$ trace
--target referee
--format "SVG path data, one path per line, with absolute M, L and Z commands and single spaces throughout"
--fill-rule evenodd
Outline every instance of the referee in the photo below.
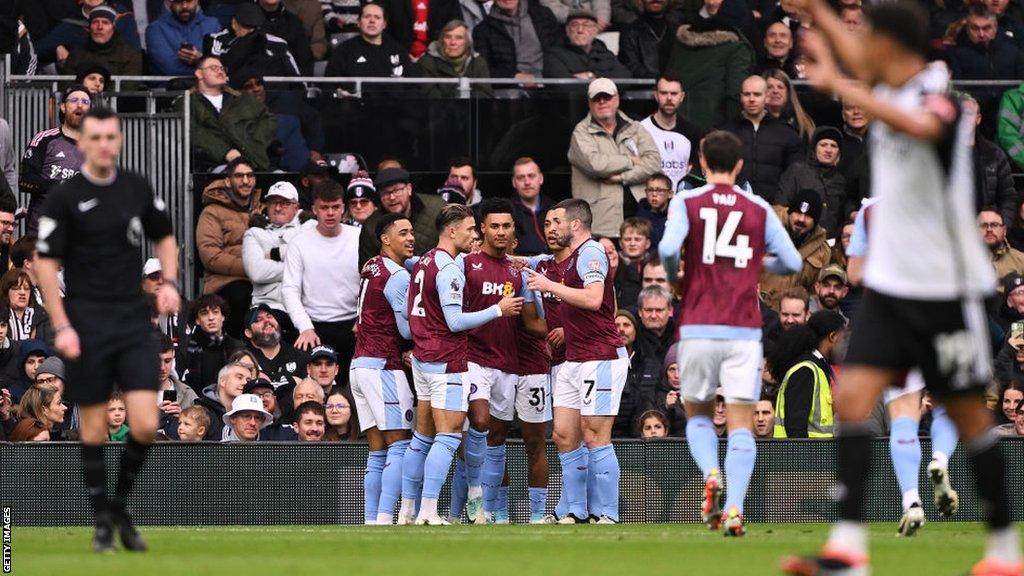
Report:
M 66 397 L 79 406 L 84 481 L 97 524 L 92 545 L 95 552 L 113 552 L 115 528 L 126 550 L 145 551 L 147 546 L 134 527 L 126 508 L 129 493 L 156 433 L 158 421 L 159 351 L 157 336 L 138 280 L 143 269 L 140 254 L 144 235 L 154 242 L 164 278 L 156 299 L 159 314 L 174 315 L 181 303 L 177 288 L 177 247 L 165 206 L 142 177 L 117 170 L 116 162 L 122 145 L 121 123 L 115 112 L 95 108 L 84 116 L 78 145 L 85 157 L 81 172 L 54 189 L 42 208 L 38 232 L 38 279 L 55 332 L 55 349 L 68 361 Z M 130 430 L 113 499 L 107 500 L 102 446 L 107 438 L 106 404 L 115 386 L 124 392 Z M 63 263 L 66 283 L 67 302 L 61 301 L 56 272 Z

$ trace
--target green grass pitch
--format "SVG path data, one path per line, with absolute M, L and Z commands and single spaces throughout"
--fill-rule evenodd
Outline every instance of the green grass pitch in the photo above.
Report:
M 89 528 L 14 528 L 12 535 L 13 574 L 33 575 L 146 576 L 209 574 L 219 576 L 321 575 L 340 576 L 417 576 L 463 574 L 528 576 L 533 574 L 678 576 L 687 574 L 728 575 L 778 574 L 779 559 L 789 553 L 814 553 L 824 540 L 828 526 L 820 524 L 751 524 L 746 538 L 728 539 L 695 525 L 379 527 L 365 526 L 141 527 L 150 545 L 149 553 L 97 556 L 89 551 Z M 984 540 L 983 526 L 973 523 L 929 522 L 915 538 L 895 538 L 896 524 L 871 525 L 873 575 L 925 574 L 932 576 L 963 574 L 981 556 Z

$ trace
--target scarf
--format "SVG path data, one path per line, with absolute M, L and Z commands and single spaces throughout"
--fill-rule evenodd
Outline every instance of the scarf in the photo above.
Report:
M 450 57 L 441 52 L 442 58 L 452 66 L 456 76 L 463 76 L 467 64 L 469 60 L 471 49 L 467 47 L 462 56 L 455 58 Z
M 21 318 L 18 317 L 12 308 L 9 312 L 9 336 L 12 341 L 19 341 L 32 338 L 32 334 L 34 313 L 34 308 L 30 306 L 25 309 Z

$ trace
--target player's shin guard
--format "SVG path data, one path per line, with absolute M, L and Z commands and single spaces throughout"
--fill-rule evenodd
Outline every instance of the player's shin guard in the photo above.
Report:
M 382 476 L 387 456 L 387 450 L 381 450 L 379 451 L 371 451 L 368 453 L 366 469 L 364 473 L 364 523 L 369 524 L 375 524 L 378 512 L 378 506 L 381 494 Z
M 930 432 L 932 444 L 932 459 L 939 459 L 941 464 L 945 465 L 955 450 L 958 442 L 958 433 L 955 425 L 949 417 L 944 407 L 940 406 L 934 406 L 932 414 L 933 418 L 931 423 Z
M 620 469 L 617 457 L 613 445 L 608 444 L 590 450 L 590 468 L 596 471 L 594 475 L 596 487 L 595 492 L 598 496 L 600 505 L 596 515 L 600 517 L 605 516 L 617 522 L 619 518 L 619 489 Z M 592 505 L 591 512 L 595 511 Z
M 686 437 L 691 455 L 703 473 L 704 478 L 708 477 L 713 470 L 719 469 L 718 452 L 718 439 L 711 419 L 705 416 L 695 416 L 687 421 L 686 428 Z
M 488 432 L 476 430 L 470 426 L 465 436 L 463 446 L 463 453 L 465 462 L 467 483 L 474 498 L 481 495 L 479 491 L 481 490 L 483 469 L 487 447 L 486 441 Z
M 915 503 L 920 503 L 918 492 L 918 479 L 921 462 L 921 452 L 918 434 L 918 422 L 911 418 L 903 416 L 895 419 L 891 422 L 890 441 L 890 450 L 892 463 L 903 497 L 903 510 L 907 510 Z
M 453 475 L 453 480 L 449 515 L 451 519 L 457 520 L 461 519 L 463 509 L 465 508 L 468 496 L 468 488 L 466 464 L 464 459 L 457 459 L 455 471 Z
M 726 490 L 725 510 L 730 510 L 735 506 L 741 514 L 745 498 L 756 460 L 756 445 L 752 433 L 746 429 L 739 429 L 729 434 L 727 451 L 725 460 Z
M 106 512 L 108 508 L 108 503 L 106 487 L 106 474 L 102 446 L 95 446 L 83 444 L 81 448 L 81 456 L 84 482 L 94 516 L 94 518 Z
M 410 443 L 410 440 L 400 440 L 390 445 L 386 453 L 386 458 L 381 478 L 380 498 L 378 502 L 376 524 L 391 524 L 396 504 L 401 493 L 402 483 L 402 473 L 404 457 Z
M 415 432 L 403 459 L 402 474 L 402 500 L 419 500 L 422 491 L 425 461 L 433 443 L 434 439 Z
M 123 509 L 127 504 L 127 500 L 135 482 L 136 476 L 143 466 L 151 444 L 137 441 L 133 436 L 129 435 L 126 443 L 126 447 L 121 457 L 119 474 L 117 479 L 114 504 Z
M 586 519 L 588 515 L 587 500 L 588 452 L 584 446 L 570 452 L 558 455 L 562 466 L 563 482 L 563 488 L 568 506 L 568 513 L 573 515 L 578 519 Z
M 505 471 L 506 453 L 505 443 L 497 446 L 487 446 L 481 474 L 481 484 L 483 489 L 484 509 L 487 513 L 492 513 L 498 510 L 498 490 L 502 483 Z

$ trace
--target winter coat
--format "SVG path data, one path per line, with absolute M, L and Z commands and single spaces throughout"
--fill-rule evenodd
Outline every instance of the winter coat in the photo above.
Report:
M 662 377 L 658 386 L 654 392 L 654 400 L 653 405 L 648 409 L 656 409 L 665 414 L 669 422 L 669 436 L 676 437 L 681 437 L 685 436 L 686 418 L 685 410 L 681 402 L 676 402 L 671 408 L 665 407 L 665 402 L 668 392 L 674 390 L 681 393 L 681 390 L 672 388 L 666 377 Z M 638 437 L 642 431 L 638 430 Z
M 1019 195 L 1015 187 L 1010 163 L 1005 153 L 991 141 L 985 138 L 980 134 L 976 134 L 973 151 L 974 165 L 974 172 L 976 183 L 976 209 L 987 207 L 995 207 L 1002 216 L 1005 223 L 1010 224 L 1015 219 Z
M 613 422 L 612 436 L 618 438 L 628 438 L 634 436 L 639 416 L 645 411 L 651 408 L 657 395 L 656 390 L 661 378 L 662 364 L 651 358 L 633 354 L 627 374 L 626 382 L 622 394 L 618 412 Z
M 456 72 L 454 63 L 443 54 L 440 41 L 432 41 L 429 46 L 427 52 L 418 63 L 423 76 L 435 78 L 490 78 L 490 72 L 487 62 L 478 53 L 474 51 L 471 43 L 466 47 L 469 54 L 461 72 Z M 422 85 L 427 98 L 452 98 L 458 94 L 458 87 L 453 84 L 438 84 L 431 83 Z M 489 97 L 493 95 L 493 90 L 489 85 L 479 84 L 473 84 L 473 93 Z
M 646 197 L 640 199 L 637 206 L 636 215 L 649 221 L 651 225 L 651 229 L 650 238 L 652 250 L 657 252 L 657 247 L 662 239 L 667 219 L 667 204 L 664 211 L 653 211 Z
M 997 277 L 1001 279 L 1011 273 L 1024 274 L 1024 253 L 1013 248 L 1004 240 L 1003 244 L 995 250 L 991 252 L 993 265 L 995 269 Z M 1000 294 L 1002 291 L 1002 287 L 1000 284 L 999 288 Z
M 657 147 L 650 135 L 640 124 L 619 111 L 617 127 L 614 136 L 606 131 L 589 114 L 577 124 L 573 132 L 567 157 L 571 166 L 572 197 L 588 201 L 593 212 L 592 233 L 612 238 L 619 238 L 619 228 L 624 217 L 624 193 L 631 193 L 636 201 L 644 196 L 643 187 L 649 177 L 661 170 L 661 158 Z M 605 183 L 605 179 L 615 175 L 621 176 L 622 183 Z M 636 165 L 631 164 L 630 155 L 640 157 L 640 162 Z
M 194 67 L 178 59 L 177 53 L 183 43 L 189 43 L 198 50 L 202 49 L 205 36 L 216 32 L 221 28 L 217 19 L 204 14 L 198 5 L 192 19 L 184 24 L 165 7 L 161 15 L 156 21 L 149 24 L 146 30 L 146 41 L 150 73 L 158 75 L 192 76 Z
M 197 327 L 192 333 L 189 344 L 189 367 L 184 379 L 185 383 L 194 391 L 202 395 L 203 390 L 211 384 L 216 388 L 219 372 L 227 363 L 230 356 L 235 352 L 245 347 L 241 342 L 229 336 L 225 335 L 214 337 Z
M 324 17 L 321 12 L 321 7 L 318 0 L 285 0 L 284 5 L 287 10 L 295 14 L 303 24 L 304 30 L 309 42 L 313 58 L 320 61 L 327 55 L 328 43 L 326 36 Z
M 216 293 L 224 286 L 238 280 L 247 280 L 242 259 L 242 242 L 252 216 L 261 212 L 262 206 L 256 196 L 258 192 L 254 190 L 247 205 L 243 206 L 235 203 L 227 194 L 230 184 L 228 178 L 211 182 L 203 191 L 203 208 L 196 225 L 196 241 L 199 255 L 205 270 L 204 277 L 204 294 Z
M 190 131 L 195 170 L 201 172 L 226 163 L 225 156 L 229 150 L 236 149 L 248 160 L 253 163 L 253 167 L 257 172 L 271 169 L 268 151 L 274 139 L 276 131 L 276 120 L 264 104 L 249 94 L 242 94 L 226 88 L 223 93 L 223 105 L 219 114 L 206 97 L 194 89 L 190 92 Z
M 13 381 L 8 382 L 5 386 L 10 391 L 13 403 L 18 404 L 22 396 L 35 382 L 30 381 L 24 369 L 25 362 L 29 355 L 35 353 L 41 353 L 48 357 L 52 353 L 49 347 L 42 340 L 28 339 L 17 343 L 17 364 L 13 367 L 17 376 Z M 12 343 L 12 353 L 14 351 Z
M 414 29 L 415 19 L 413 4 L 410 0 L 383 0 L 379 3 L 384 9 L 387 20 L 387 26 L 384 33 L 394 39 L 404 50 L 408 54 L 411 50 L 415 35 Z M 432 41 L 437 40 L 443 27 L 451 20 L 462 20 L 462 13 L 458 0 L 430 0 L 427 6 L 427 26 L 428 44 Z
M 1024 54 L 1011 42 L 1000 36 L 987 44 L 977 44 L 970 41 L 965 27 L 957 37 L 956 44 L 948 49 L 948 59 L 952 77 L 956 80 L 991 80 L 1020 78 L 1024 77 Z
M 116 31 L 111 40 L 104 44 L 97 44 L 90 37 L 81 46 L 71 49 L 69 56 L 59 68 L 62 73 L 75 75 L 82 66 L 89 64 L 100 64 L 106 67 L 111 75 L 141 75 L 143 71 L 143 59 L 142 50 L 125 42 Z
M 512 78 L 518 71 L 517 46 L 514 38 L 507 28 L 507 24 L 502 17 L 496 15 L 496 5 L 473 30 L 473 39 L 475 48 L 488 63 L 492 77 L 503 78 Z M 540 4 L 539 0 L 526 0 L 520 4 L 526 6 L 528 16 L 535 30 L 541 46 L 547 49 L 561 44 L 563 35 L 562 29 L 551 10 Z
M 1013 161 L 1019 169 L 1024 169 L 1024 120 L 1024 83 L 1014 88 L 1009 89 L 1003 94 L 999 109 L 999 116 L 997 128 L 997 142 Z
M 724 130 L 731 132 L 741 139 L 744 145 L 744 164 L 739 179 L 749 181 L 754 193 L 771 203 L 778 203 L 781 175 L 792 165 L 800 159 L 803 151 L 803 143 L 797 132 L 786 123 L 766 113 L 756 130 L 750 119 L 740 116 L 732 122 L 723 126 Z
M 203 439 L 205 441 L 219 442 L 222 440 L 225 426 L 223 420 L 223 416 L 228 412 L 229 408 L 224 407 L 218 395 L 218 384 L 214 383 L 201 389 L 198 399 L 196 400 L 195 405 L 202 407 L 207 410 L 210 421 L 210 424 Z
M 371 44 L 358 35 L 341 43 L 335 48 L 324 73 L 328 77 L 344 76 L 351 77 L 414 77 L 419 75 L 419 67 L 409 59 L 407 50 L 389 36 L 384 34 L 380 45 Z M 375 85 L 363 83 L 363 92 L 374 89 L 396 91 L 405 88 L 392 85 Z M 348 85 L 341 85 L 347 89 L 352 90 Z
M 718 23 L 712 19 L 679 26 L 663 71 L 680 79 L 687 92 L 687 97 L 684 105 L 687 117 L 704 130 L 722 124 L 726 119 L 738 117 L 741 110 L 739 96 L 742 81 L 747 77 L 754 63 L 754 50 L 743 36 L 731 28 Z
M 794 163 L 782 174 L 779 184 L 779 195 L 773 203 L 783 206 L 788 206 L 790 201 L 802 190 L 807 189 L 815 190 L 823 200 L 822 216 L 819 223 L 826 231 L 829 238 L 834 238 L 839 234 L 846 219 L 845 212 L 849 204 L 846 194 L 846 179 L 837 167 L 822 164 L 813 157 L 813 150 L 805 161 Z
M 32 33 L 39 66 L 56 62 L 56 50 L 58 46 L 63 46 L 70 52 L 75 48 L 84 44 L 89 37 L 88 32 L 88 21 L 80 9 L 74 14 L 64 18 L 45 34 L 39 35 Z M 135 19 L 130 7 L 108 2 L 117 12 L 115 27 L 117 34 L 131 47 L 142 49 Z M 62 5 L 75 4 L 64 1 Z
M 801 254 L 803 265 L 801 272 L 795 274 L 780 276 L 762 272 L 760 286 L 767 302 L 777 309 L 780 296 L 786 289 L 799 285 L 810 291 L 817 280 L 820 270 L 828 265 L 831 259 L 831 249 L 826 240 L 826 230 L 819 225 L 814 228 L 804 239 L 793 240 L 796 247 Z M 788 210 L 784 207 L 775 207 L 776 214 L 784 224 L 788 222 Z M 785 225 L 788 232 L 788 224 Z
M 667 350 L 677 339 L 677 334 L 675 322 L 670 318 L 666 327 L 661 335 L 659 335 L 645 327 L 642 323 L 637 326 L 635 341 L 633 345 L 635 354 L 656 361 L 659 365 L 663 364 Z M 637 308 L 641 307 L 638 300 Z
M 620 33 L 618 59 L 630 71 L 632 76 L 636 78 L 657 78 L 662 69 L 663 63 L 673 40 L 672 35 L 676 28 L 676 24 L 662 19 L 653 20 L 649 18 L 641 17 L 622 28 Z M 660 34 L 656 30 L 659 26 L 664 27 Z
M 438 239 L 438 233 L 436 229 L 436 219 L 445 204 L 440 196 L 414 193 L 410 200 L 410 217 L 413 227 L 413 232 L 415 239 L 414 254 L 420 255 L 435 247 Z M 361 269 L 365 262 L 380 253 L 380 239 L 375 233 L 377 221 L 383 215 L 383 211 L 377 209 L 364 223 L 360 230 L 359 245 L 359 268 Z
M 601 40 L 594 39 L 589 52 L 585 52 L 582 48 L 566 42 L 561 47 L 555 47 L 545 51 L 543 76 L 551 78 L 572 78 L 575 74 L 583 72 L 591 72 L 596 77 L 621 78 L 630 78 L 632 74 L 605 45 Z M 575 88 L 582 91 L 585 87 L 582 85 Z
M 252 227 L 245 231 L 242 244 L 242 258 L 245 275 L 250 279 L 253 285 L 252 302 L 253 307 L 264 304 L 275 310 L 285 310 L 281 292 L 284 268 L 284 260 L 289 242 L 304 229 L 315 227 L 317 223 L 314 219 L 301 224 L 298 213 L 293 221 L 281 226 L 268 225 L 264 228 Z
M 525 255 L 539 254 L 548 251 L 544 231 L 544 219 L 552 204 L 551 199 L 540 193 L 538 208 L 536 212 L 525 205 L 516 197 L 512 197 L 513 216 L 515 223 L 518 242 L 517 253 Z

